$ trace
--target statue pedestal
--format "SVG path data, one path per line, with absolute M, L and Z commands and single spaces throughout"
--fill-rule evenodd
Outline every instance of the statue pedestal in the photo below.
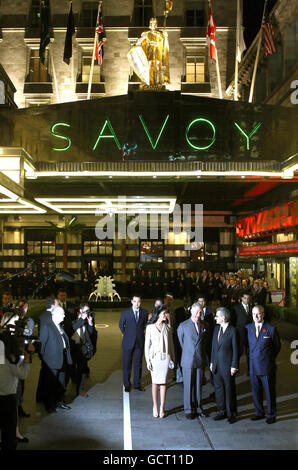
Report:
M 166 91 L 166 87 L 163 83 L 163 85 L 158 85 L 154 86 L 150 85 L 142 84 L 139 86 L 139 90 L 142 91 Z

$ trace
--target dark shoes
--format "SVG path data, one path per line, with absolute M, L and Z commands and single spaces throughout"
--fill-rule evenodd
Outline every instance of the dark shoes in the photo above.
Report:
M 271 424 L 275 423 L 276 419 L 277 418 L 273 417 L 271 418 L 267 418 L 266 421 L 267 424 Z
M 134 390 L 136 390 L 144 392 L 146 390 L 144 388 L 138 387 L 134 387 Z
M 191 420 L 195 419 L 195 417 L 193 413 L 185 413 L 186 420 L 187 419 Z
M 212 419 L 216 421 L 222 420 L 226 418 L 226 414 L 218 414 Z
M 23 406 L 19 406 L 18 409 L 18 416 L 21 417 L 30 417 L 30 414 L 26 413 L 22 407 Z
M 125 392 L 130 392 L 130 387 L 124 387 Z
M 252 417 L 251 416 L 251 420 L 254 421 L 260 420 L 265 418 L 265 416 L 263 415 L 256 415 Z
M 18 443 L 29 443 L 29 439 L 25 437 L 21 438 L 16 437 Z
M 60 409 L 67 410 L 71 409 L 71 407 L 62 402 L 61 402 L 57 405 L 56 409 Z
M 52 407 L 54 408 L 49 407 L 51 408 L 46 408 L 46 411 L 51 414 L 54 413 L 58 412 L 57 411 L 56 408 Z
M 235 423 L 237 420 L 235 416 L 232 416 L 228 418 L 228 422 L 231 424 Z

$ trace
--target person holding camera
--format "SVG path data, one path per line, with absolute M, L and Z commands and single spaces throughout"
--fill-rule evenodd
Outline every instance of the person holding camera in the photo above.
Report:
M 28 344 L 28 351 L 23 351 L 24 357 L 24 361 L 17 364 L 10 363 L 3 353 L 0 357 L 0 427 L 2 434 L 2 442 L 1 444 L 2 450 L 16 450 L 17 442 L 16 432 L 17 424 L 17 405 L 16 394 L 19 380 L 25 380 L 29 373 L 30 368 L 29 364 L 30 360 L 29 351 L 34 351 L 34 345 Z M 4 351 L 6 346 L 0 341 L 0 350 Z
M 171 328 L 169 324 L 169 313 L 165 305 L 161 305 L 157 316 L 152 317 L 152 323 L 149 322 L 146 329 L 145 340 L 145 356 L 148 370 L 151 372 L 152 383 L 153 417 L 157 417 L 164 418 L 165 414 L 166 385 L 168 370 L 174 368 L 174 361 L 175 361 L 173 340 Z M 160 390 L 160 409 L 158 413 L 158 390 Z
M 88 396 L 84 389 L 84 379 L 88 372 L 88 361 L 92 358 L 96 351 L 97 332 L 94 325 L 94 315 L 87 303 L 82 303 L 79 307 L 77 319 L 72 321 L 71 327 L 72 329 L 71 334 L 69 331 L 69 336 L 71 340 L 71 353 L 73 361 L 73 375 L 77 388 L 77 394 L 84 397 Z

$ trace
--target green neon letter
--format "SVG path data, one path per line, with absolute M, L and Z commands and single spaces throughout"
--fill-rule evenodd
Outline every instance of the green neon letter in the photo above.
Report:
M 141 122 L 146 133 L 153 150 L 155 150 L 157 146 L 161 136 L 169 118 L 169 115 L 167 115 L 160 131 L 155 143 L 154 143 L 147 127 L 142 116 L 143 115 L 139 115 L 139 118 Z
M 196 150 L 205 150 L 209 148 L 214 144 L 216 136 L 216 132 L 215 127 L 212 122 L 204 118 L 198 118 L 192 121 L 191 121 L 186 130 L 185 136 L 187 141 L 190 146 Z M 203 147 L 197 146 L 196 146 L 192 143 L 188 137 L 189 132 L 191 127 L 198 122 L 202 122 L 207 123 L 207 125 L 211 127 L 213 133 L 211 143 Z
M 247 150 L 250 150 L 250 138 L 252 137 L 262 124 L 260 121 L 251 132 L 247 135 L 243 130 L 237 123 L 238 122 L 234 122 L 235 125 L 244 136 L 246 139 L 246 144 Z
M 56 123 L 52 126 L 51 131 L 54 136 L 63 140 L 66 140 L 68 143 L 67 147 L 63 148 L 52 148 L 52 150 L 57 151 L 65 151 L 69 149 L 72 143 L 70 139 L 68 137 L 57 134 L 55 132 L 56 127 L 59 126 L 70 127 L 70 125 L 66 123 L 60 122 L 62 123 Z
M 106 120 L 99 134 L 96 142 L 93 148 L 93 150 L 95 150 L 101 139 L 114 139 L 115 142 L 119 150 L 121 149 L 121 146 L 114 130 L 111 124 L 109 119 L 106 119 Z M 107 125 L 109 129 L 111 133 L 112 134 L 105 135 L 103 134 Z

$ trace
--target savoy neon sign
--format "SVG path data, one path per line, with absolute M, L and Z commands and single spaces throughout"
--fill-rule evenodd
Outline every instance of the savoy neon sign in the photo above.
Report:
M 204 117 L 198 117 L 189 122 L 185 130 L 185 139 L 190 148 L 199 151 L 203 151 L 212 147 L 216 140 L 216 126 L 208 119 Z M 110 119 L 108 117 L 102 125 L 98 133 L 92 149 L 94 151 L 100 147 L 101 142 L 106 141 L 111 141 L 120 151 L 122 147 Z M 71 138 L 63 134 L 63 128 L 71 128 L 70 124 L 63 122 L 56 122 L 51 128 L 51 132 L 54 137 L 60 140 L 64 141 L 64 147 L 52 147 L 52 151 L 63 152 L 69 150 L 72 144 Z M 161 139 L 168 122 L 170 115 L 168 114 L 163 121 L 157 135 L 153 137 L 143 116 L 139 115 L 139 120 L 144 130 L 144 134 L 147 138 L 153 151 L 155 151 Z M 234 122 L 234 127 L 239 133 L 239 141 L 242 145 L 245 141 L 247 151 L 251 149 L 251 139 L 262 125 L 260 121 L 251 129 L 243 129 L 238 122 Z M 199 138 L 193 133 L 199 130 L 204 132 L 203 142 L 198 142 Z

